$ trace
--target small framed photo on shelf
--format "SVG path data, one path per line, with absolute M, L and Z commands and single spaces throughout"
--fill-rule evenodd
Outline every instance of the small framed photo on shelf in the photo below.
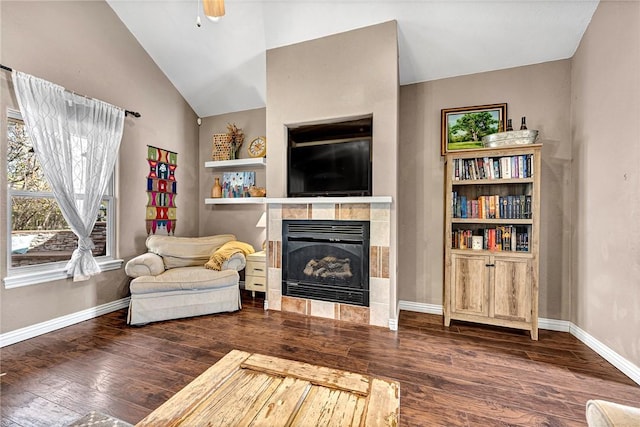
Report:
M 504 103 L 486 105 L 441 109 L 441 155 L 444 155 L 451 151 L 469 149 L 483 148 L 482 137 L 488 135 L 496 133 L 504 130 L 504 125 L 507 115 L 507 104 Z
M 227 198 L 236 198 L 251 197 L 249 190 L 251 187 L 255 186 L 255 172 L 251 171 L 252 172 L 223 172 L 222 197 Z

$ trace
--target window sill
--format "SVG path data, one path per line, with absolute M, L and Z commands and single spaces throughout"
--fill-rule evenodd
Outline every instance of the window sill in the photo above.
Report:
M 8 276 L 3 279 L 5 289 L 9 289 L 32 285 L 58 280 L 70 278 L 63 267 L 54 266 L 49 268 L 44 267 L 40 269 L 35 268 L 28 272 L 21 274 L 16 274 Z M 119 269 L 122 267 L 123 261 L 122 259 L 103 258 L 96 260 L 102 272 Z

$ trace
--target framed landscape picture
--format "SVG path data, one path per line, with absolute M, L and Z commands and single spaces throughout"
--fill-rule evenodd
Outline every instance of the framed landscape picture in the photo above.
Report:
M 488 135 L 501 131 L 507 114 L 507 103 L 443 109 L 441 111 L 441 154 L 444 155 L 448 152 L 457 150 L 483 148 L 482 137 Z

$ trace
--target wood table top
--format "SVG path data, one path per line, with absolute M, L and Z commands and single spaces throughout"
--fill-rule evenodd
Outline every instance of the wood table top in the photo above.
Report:
M 233 350 L 141 421 L 137 426 L 302 426 L 397 426 L 399 418 L 399 383 L 350 372 L 257 354 Z

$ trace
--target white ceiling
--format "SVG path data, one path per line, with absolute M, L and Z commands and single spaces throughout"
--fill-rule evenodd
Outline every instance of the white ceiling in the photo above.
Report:
M 568 58 L 573 55 L 599 1 L 591 0 L 374 0 L 319 1 L 301 0 L 225 0 L 226 15 L 215 23 L 204 18 L 200 0 L 107 0 L 112 8 L 199 116 L 203 117 L 266 106 L 266 50 L 391 20 L 398 22 L 400 84 L 406 84 Z M 199 12 L 203 26 L 198 28 L 195 21 Z

